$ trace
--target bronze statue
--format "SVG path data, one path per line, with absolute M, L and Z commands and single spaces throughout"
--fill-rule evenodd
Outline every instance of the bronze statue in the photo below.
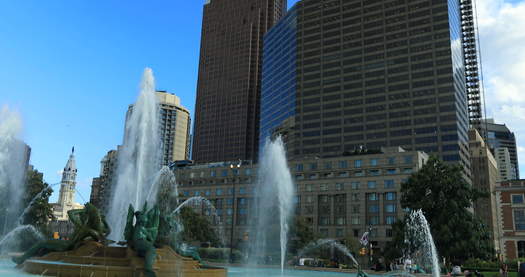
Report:
M 96 207 L 89 203 L 87 203 L 83 209 L 72 210 L 68 211 L 69 220 L 74 224 L 74 231 L 70 240 L 50 240 L 39 243 L 32 247 L 21 256 L 13 258 L 13 261 L 19 265 L 29 258 L 36 256 L 42 256 L 51 252 L 59 252 L 66 251 L 78 248 L 84 241 L 88 240 L 100 242 L 105 242 L 105 237 L 110 234 L 110 229 L 103 215 L 101 215 Z
M 151 210 L 147 211 L 147 203 L 145 203 L 142 211 L 135 212 L 133 207 L 130 203 L 128 210 L 127 223 L 125 229 L 125 238 L 129 246 L 136 250 L 138 255 L 145 258 L 144 272 L 147 277 L 157 277 L 153 270 L 153 266 L 156 256 L 156 252 L 155 243 L 157 239 L 159 224 L 160 212 L 157 206 L 154 206 Z M 133 225 L 133 217 L 137 218 L 134 227 Z

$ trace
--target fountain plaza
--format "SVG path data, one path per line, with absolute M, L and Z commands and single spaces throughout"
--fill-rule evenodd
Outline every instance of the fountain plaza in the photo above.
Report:
M 293 175 L 290 171 L 282 139 L 278 138 L 266 142 L 257 168 L 252 164 L 244 161 L 173 168 L 162 167 L 158 164 L 161 147 L 157 147 L 158 106 L 153 75 L 151 69 L 145 69 L 140 94 L 127 120 L 111 201 L 105 217 L 89 202 L 84 208 L 68 211 L 69 219 L 75 227 L 69 241 L 49 240 L 31 225 L 20 225 L 18 218 L 30 207 L 18 207 L 8 214 L 5 226 L 9 228 L 0 239 L 0 276 L 50 276 L 111 277 L 136 276 L 158 277 L 286 276 L 368 276 L 361 269 L 360 263 L 347 248 L 335 239 L 322 239 L 311 243 L 297 253 L 295 258 L 308 257 L 313 250 L 327 247 L 343 256 L 354 273 L 329 272 L 293 269 L 288 265 L 291 258 L 288 253 L 290 224 L 294 215 L 306 215 L 307 221 L 324 237 L 342 238 L 344 233 L 352 233 L 356 238 L 369 229 L 357 215 L 347 219 L 346 215 L 378 210 L 377 223 L 369 236 L 378 240 L 368 244 L 371 248 L 384 246 L 391 223 L 403 214 L 398 207 L 398 188 L 400 183 L 423 164 L 427 156 L 420 152 L 407 152 L 398 148 L 381 153 L 359 152 L 351 156 L 330 160 L 292 161 Z M 184 228 L 179 215 L 183 207 L 190 207 L 205 215 L 210 215 L 224 245 L 243 249 L 242 266 L 214 267 L 201 260 L 197 251 L 179 238 Z M 25 165 L 10 162 L 24 159 L 24 154 L 17 145 L 21 124 L 16 114 L 3 110 L 0 125 L 0 184 L 14 202 L 23 194 L 20 190 Z M 424 215 L 420 212 L 412 212 L 407 240 L 417 242 L 419 262 L 428 273 L 439 276 L 435 247 Z M 30 249 L 17 249 L 17 242 L 31 237 L 35 242 Z M 274 267 L 260 267 L 261 259 L 275 257 Z M 321 181 L 331 178 L 343 179 L 334 185 Z M 348 225 L 355 227 L 351 231 L 343 228 Z M 314 205 L 326 210 L 314 211 Z M 7 258 L 13 256 L 14 263 Z

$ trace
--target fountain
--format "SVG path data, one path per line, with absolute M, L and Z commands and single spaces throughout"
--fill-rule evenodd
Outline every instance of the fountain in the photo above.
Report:
M 319 239 L 318 241 L 312 242 L 299 251 L 297 256 L 300 257 L 312 250 L 323 246 L 329 246 L 333 247 L 338 250 L 342 253 L 347 257 L 351 259 L 354 264 L 356 268 L 360 268 L 360 265 L 351 253 L 349 249 L 345 246 L 333 239 Z
M 406 249 L 404 254 L 406 259 L 411 259 L 414 264 L 420 265 L 424 268 L 427 269 L 426 272 L 431 271 L 433 277 L 440 277 L 440 269 L 438 255 L 430 230 L 429 225 L 421 209 L 416 211 L 412 211 L 407 217 L 406 223 L 405 240 Z
M 258 180 L 256 193 L 257 205 L 256 221 L 257 231 L 255 243 L 252 249 L 256 257 L 264 255 L 267 249 L 267 241 L 266 232 L 269 226 L 274 223 L 275 216 L 279 217 L 280 257 L 281 270 L 283 273 L 286 254 L 289 224 L 293 209 L 293 198 L 295 194 L 295 187 L 288 166 L 285 151 L 284 144 L 280 136 L 272 141 L 268 139 L 265 144 L 260 161 L 258 175 Z
M 151 69 L 147 68 L 144 71 L 140 93 L 135 104 L 128 114 L 126 120 L 125 134 L 122 148 L 119 152 L 118 163 L 116 174 L 116 182 L 113 188 L 112 195 L 108 212 L 108 220 L 114 229 L 109 238 L 118 241 L 122 239 L 123 229 L 125 225 L 124 218 L 124 214 L 129 204 L 139 207 L 143 202 L 155 203 L 157 187 L 153 179 L 157 174 L 160 167 L 160 152 L 162 148 L 158 130 L 158 116 L 159 112 L 158 101 L 155 92 L 155 86 L 153 74 Z
M 27 147 L 19 138 L 22 126 L 20 115 L 5 106 L 0 111 L 0 211 L 5 216 L 0 223 L 2 227 L 0 233 L 6 234 L 8 230 L 10 230 L 16 227 L 16 222 L 23 208 L 22 204 L 25 187 L 23 184 L 26 175 L 28 159 Z

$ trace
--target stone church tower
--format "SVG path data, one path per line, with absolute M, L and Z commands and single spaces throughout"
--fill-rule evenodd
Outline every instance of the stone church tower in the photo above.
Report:
M 74 146 L 69 158 L 63 171 L 62 175 L 61 186 L 60 190 L 58 203 L 53 204 L 53 212 L 58 221 L 68 220 L 68 216 L 67 213 L 69 210 L 82 208 L 83 206 L 79 204 L 74 202 L 75 191 L 77 171 L 74 153 Z

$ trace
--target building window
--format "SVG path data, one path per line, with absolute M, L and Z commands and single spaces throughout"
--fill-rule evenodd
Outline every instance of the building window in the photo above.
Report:
M 518 231 L 525 231 L 525 210 L 514 210 L 514 220 L 515 230 Z
M 197 192 L 196 190 L 194 195 L 196 196 L 200 196 L 200 191 L 197 190 Z
M 219 189 L 221 188 L 217 189 L 216 190 L 216 195 L 219 196 L 223 194 L 223 189 Z
M 321 195 L 323 196 L 320 196 L 320 202 L 323 203 L 328 203 L 329 201 L 329 196 L 325 195 Z
M 309 179 L 318 179 L 318 174 L 310 174 L 309 177 Z
M 233 213 L 233 209 L 229 208 L 227 210 L 227 215 L 232 215 Z
M 352 201 L 358 201 L 359 199 L 359 194 L 357 193 L 353 193 L 352 196 Z
M 320 191 L 328 191 L 328 184 L 320 184 Z
M 306 184 L 306 191 L 308 192 L 312 192 L 313 190 L 313 185 L 311 184 Z
M 376 169 L 372 170 L 369 170 L 370 177 L 371 176 L 379 176 L 381 173 L 381 171 Z
M 344 236 L 344 232 L 343 229 L 336 229 L 336 237 L 342 237 Z
M 353 205 L 352 208 L 352 212 L 355 214 L 359 214 L 360 212 L 360 206 L 358 205 Z
M 351 224 L 354 225 L 359 225 L 360 223 L 360 218 L 357 216 L 355 216 L 351 218 Z
M 246 205 L 246 198 L 239 198 L 239 205 Z
M 393 233 L 392 229 L 386 229 L 386 237 L 393 237 Z
M 361 168 L 362 164 L 362 160 L 355 160 L 354 163 L 354 167 L 357 168 Z
M 365 172 L 361 170 L 360 171 L 356 171 L 355 174 L 356 177 L 362 177 L 366 174 L 363 173 Z
M 390 168 L 392 169 L 387 169 L 387 174 L 392 175 L 397 173 L 397 170 L 394 168 Z
M 348 162 L 346 161 L 339 161 L 339 168 L 343 169 L 348 167 Z
M 209 190 L 205 190 L 205 196 L 210 196 L 211 195 L 211 191 Z
M 389 213 L 395 213 L 396 211 L 396 205 L 394 204 L 387 204 L 385 207 L 386 212 Z
M 190 194 L 190 192 L 188 191 L 184 191 L 183 195 L 185 196 L 189 196 Z
M 228 171 L 226 170 L 222 170 L 221 175 L 223 177 L 227 177 L 228 175 Z
M 368 188 L 371 189 L 375 189 L 377 185 L 376 181 L 368 181 Z
M 519 241 L 517 242 L 518 258 L 525 258 L 525 241 Z
M 210 173 L 211 177 L 216 177 L 216 171 L 214 170 L 213 169 Z
M 346 223 L 345 217 L 337 217 L 336 220 L 336 225 L 345 225 Z
M 358 190 L 360 185 L 360 182 L 355 181 L 351 183 L 352 189 L 354 190 Z
M 524 199 L 523 194 L 513 194 L 512 197 L 512 204 L 522 204 L 524 203 Z
M 396 200 L 396 193 L 394 192 L 387 192 L 386 195 L 386 200 L 387 200 L 391 201 Z
M 317 163 L 311 163 L 309 166 L 310 170 L 316 170 L 317 168 Z
M 319 223 L 320 225 L 324 225 L 325 226 L 330 224 L 329 221 L 329 217 L 323 216 L 320 217 L 320 221 Z
M 309 195 L 310 196 L 306 196 L 306 202 L 308 203 L 312 203 L 313 201 L 313 197 Z
M 228 195 L 232 195 L 234 192 L 234 188 L 229 188 L 228 191 Z
M 345 189 L 344 188 L 344 184 L 340 183 L 336 183 L 335 185 L 335 189 L 340 191 L 341 190 Z
M 303 164 L 297 164 L 296 167 L 296 171 L 303 171 L 304 169 L 304 168 Z
M 327 169 L 332 169 L 332 162 L 327 162 L 324 164 L 324 168 Z
M 370 165 L 373 166 L 377 166 L 378 164 L 378 160 L 376 159 L 371 159 L 370 161 Z
M 407 164 L 412 164 L 413 162 L 413 157 L 411 156 L 405 156 L 404 159 L 404 163 Z
M 368 199 L 371 201 L 377 201 L 378 199 L 378 195 L 375 193 L 372 193 L 368 194 Z
M 369 224 L 372 225 L 378 225 L 379 223 L 379 216 L 371 216 L 369 219 Z
M 393 188 L 395 187 L 395 183 L 394 180 L 385 180 L 384 183 L 384 188 L 388 189 Z
M 245 175 L 250 176 L 252 172 L 252 169 L 250 168 L 246 168 L 245 171 Z
M 379 206 L 377 205 L 370 205 L 369 208 L 369 212 L 372 213 L 378 213 L 379 211 Z
M 304 179 L 304 175 L 302 174 L 296 174 L 295 177 L 296 180 L 303 180 Z
M 390 165 L 394 165 L 395 163 L 395 157 L 389 157 L 388 160 L 388 164 Z
M 413 170 L 412 168 L 404 168 L 403 171 L 404 174 L 412 174 Z

